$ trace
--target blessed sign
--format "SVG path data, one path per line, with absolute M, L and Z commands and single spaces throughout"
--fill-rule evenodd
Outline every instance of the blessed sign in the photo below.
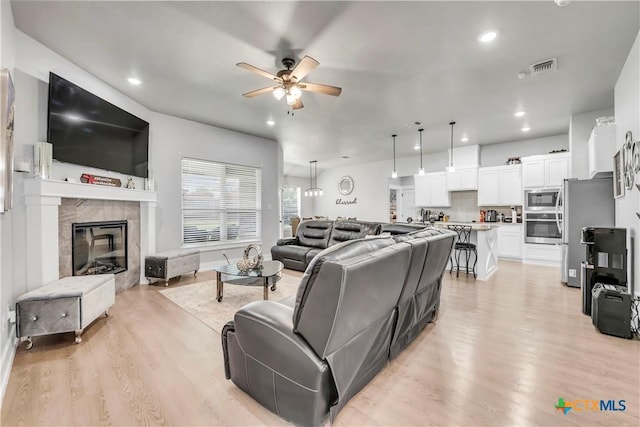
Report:
M 100 185 L 115 187 L 121 187 L 121 182 L 119 179 L 94 175 L 85 173 L 81 175 L 81 182 L 86 183 Z

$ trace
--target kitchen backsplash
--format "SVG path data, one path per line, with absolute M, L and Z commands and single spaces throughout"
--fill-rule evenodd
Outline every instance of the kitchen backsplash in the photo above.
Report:
M 477 198 L 477 191 L 458 191 L 454 192 L 451 192 L 451 207 L 434 209 L 433 210 L 437 212 L 441 211 L 448 215 L 449 215 L 451 221 L 479 221 L 480 211 L 482 209 L 486 210 L 491 209 L 496 210 L 499 214 L 504 213 L 505 216 L 510 217 L 511 213 L 510 207 L 500 206 L 483 206 L 482 208 L 478 207 Z

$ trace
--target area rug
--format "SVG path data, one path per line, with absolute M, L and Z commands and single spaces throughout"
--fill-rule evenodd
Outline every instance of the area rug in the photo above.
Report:
M 216 280 L 211 280 L 162 290 L 158 291 L 164 296 L 201 321 L 215 331 L 221 333 L 223 327 L 228 321 L 232 320 L 235 313 L 239 308 L 252 301 L 263 300 L 263 286 L 243 286 L 224 283 L 222 302 L 216 302 Z M 294 274 L 283 272 L 282 277 L 278 282 L 275 291 L 269 290 L 269 299 L 275 301 L 283 299 L 296 294 L 302 273 L 298 276 Z

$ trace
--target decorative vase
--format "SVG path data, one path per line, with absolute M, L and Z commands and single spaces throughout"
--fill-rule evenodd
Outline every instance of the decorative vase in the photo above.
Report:
M 251 270 L 260 269 L 262 268 L 263 257 L 260 245 L 254 244 L 249 244 L 245 249 L 243 254 L 243 258 L 237 264 L 237 268 L 242 272 L 247 272 Z M 249 257 L 252 250 L 255 251 L 255 255 L 253 258 Z
M 52 163 L 52 144 L 45 142 L 36 142 L 34 145 L 34 172 L 36 178 L 47 179 L 51 179 Z

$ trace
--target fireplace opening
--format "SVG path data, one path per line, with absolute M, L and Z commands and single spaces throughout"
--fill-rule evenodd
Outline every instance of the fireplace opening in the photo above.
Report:
M 73 276 L 115 273 L 119 273 L 127 270 L 127 221 L 103 221 L 98 222 L 72 223 L 72 254 Z

